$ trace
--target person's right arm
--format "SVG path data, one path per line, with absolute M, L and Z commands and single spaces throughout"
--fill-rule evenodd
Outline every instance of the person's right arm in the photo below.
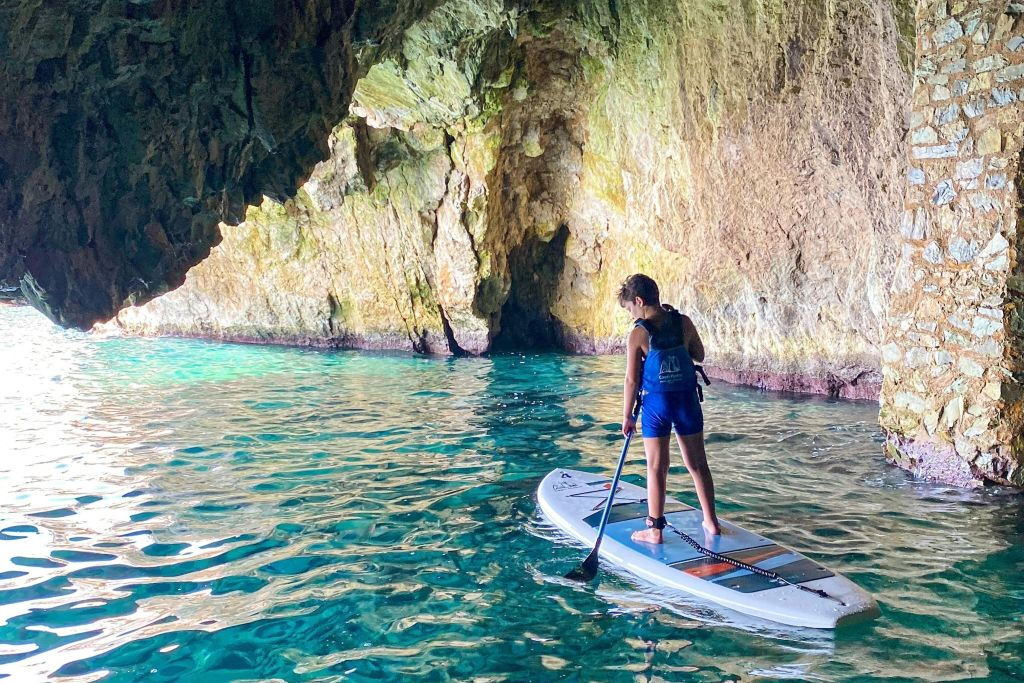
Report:
M 705 350 L 701 339 L 692 320 L 687 316 L 683 316 L 684 338 L 688 352 L 695 363 L 702 363 L 705 358 Z

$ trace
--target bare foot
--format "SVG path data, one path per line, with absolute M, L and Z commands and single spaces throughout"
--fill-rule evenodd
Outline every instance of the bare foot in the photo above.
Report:
M 662 530 L 652 528 L 635 531 L 631 536 L 632 541 L 655 544 L 663 544 L 663 537 Z
M 706 520 L 702 522 L 702 526 L 706 534 L 712 536 L 716 536 L 721 534 L 720 526 L 717 521 L 711 522 Z

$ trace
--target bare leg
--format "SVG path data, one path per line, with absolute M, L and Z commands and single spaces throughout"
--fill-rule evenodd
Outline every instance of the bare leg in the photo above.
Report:
M 664 513 L 667 479 L 670 455 L 669 449 L 670 441 L 668 437 L 643 438 L 647 464 L 647 491 L 649 515 L 655 518 L 661 517 Z M 631 536 L 632 540 L 636 541 L 659 544 L 663 542 L 663 535 L 662 530 L 650 528 L 634 532 Z
M 702 525 L 707 533 L 713 535 L 720 535 L 720 527 L 715 510 L 715 499 L 713 479 L 708 464 L 704 444 L 704 437 L 702 432 L 696 434 L 684 436 L 677 435 L 677 440 L 681 449 L 685 465 L 694 481 L 697 496 L 702 509 L 704 518 Z

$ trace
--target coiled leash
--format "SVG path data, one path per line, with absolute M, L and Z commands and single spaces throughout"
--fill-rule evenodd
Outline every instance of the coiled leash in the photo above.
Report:
M 846 606 L 844 602 L 819 589 L 815 589 L 789 581 L 774 571 L 764 569 L 729 557 L 710 550 L 702 546 L 691 537 L 670 523 L 665 516 L 655 518 L 648 516 L 645 521 L 648 528 L 661 529 L 669 528 L 696 551 L 711 559 L 729 564 L 736 567 L 764 577 L 770 580 L 794 587 L 822 598 L 834 601 L 841 605 Z

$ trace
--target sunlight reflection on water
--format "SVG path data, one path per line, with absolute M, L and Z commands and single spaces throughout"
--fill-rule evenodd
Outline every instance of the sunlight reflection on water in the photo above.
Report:
M 973 677 L 1010 681 L 1021 677 L 1020 618 L 1024 604 L 1024 525 L 1019 498 L 914 483 L 881 460 L 875 404 L 771 395 L 715 383 L 706 404 L 709 449 L 724 516 L 832 565 L 874 593 L 884 613 L 879 621 L 834 634 L 756 621 L 606 570 L 594 586 L 573 585 L 559 578 L 584 555 L 538 517 L 533 488 L 553 466 L 608 470 L 617 454 L 621 359 L 539 355 L 454 360 L 397 354 L 335 353 L 178 340 L 102 338 L 58 330 L 30 309 L 0 308 L 0 327 L 8 348 L 0 373 L 0 448 L 0 673 L 20 682 L 59 674 L 58 680 L 369 680 L 418 675 L 437 680 L 543 680 L 560 677 L 607 680 L 946 680 Z M 684 467 L 673 465 L 669 489 L 692 501 Z M 640 481 L 643 454 L 634 448 L 626 479 Z

